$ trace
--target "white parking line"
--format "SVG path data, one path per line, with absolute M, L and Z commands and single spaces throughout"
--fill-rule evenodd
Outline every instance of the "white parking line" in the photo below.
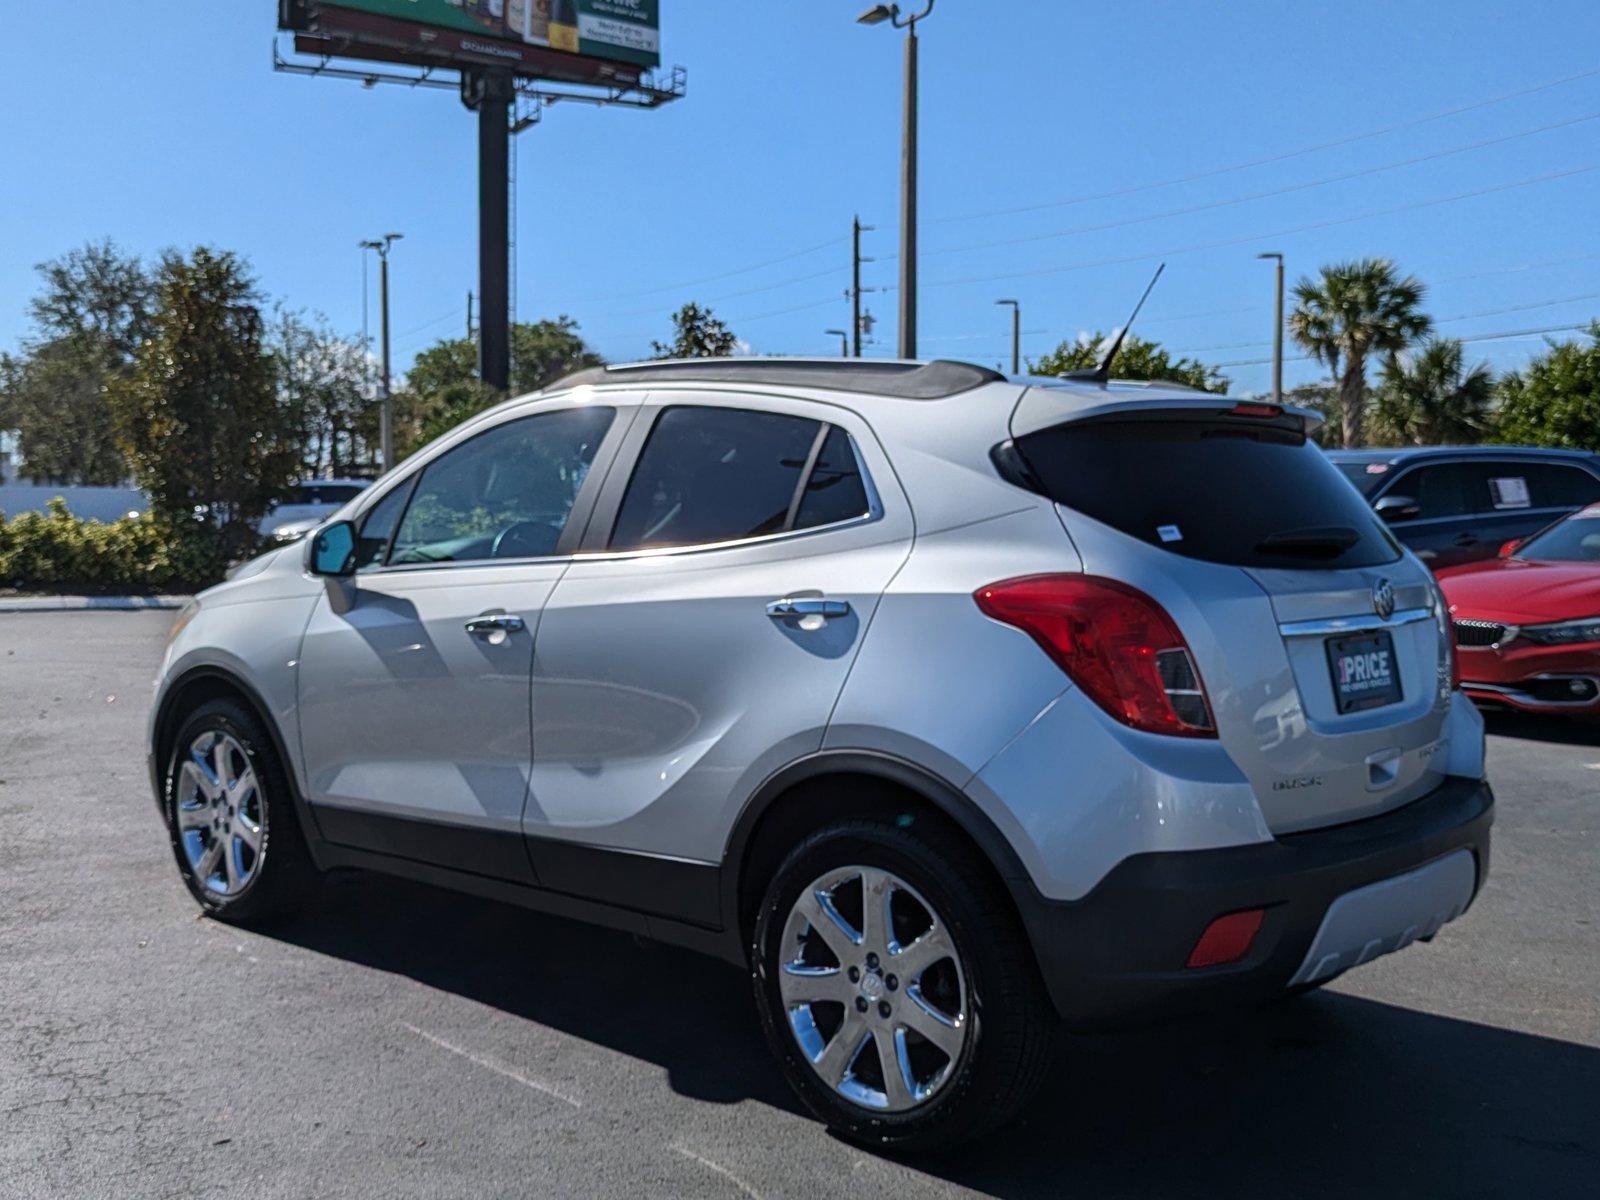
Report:
M 583 1107 L 580 1101 L 551 1086 L 530 1078 L 510 1067 L 465 1049 L 403 1020 L 401 1026 L 416 1035 L 475 1064 L 529 1088 L 553 1097 L 575 1108 Z
M 733 1172 L 693 1151 L 677 1145 L 669 1147 L 676 1153 L 697 1163 L 723 1177 L 733 1184 L 746 1196 L 754 1200 L 762 1200 L 761 1194 Z

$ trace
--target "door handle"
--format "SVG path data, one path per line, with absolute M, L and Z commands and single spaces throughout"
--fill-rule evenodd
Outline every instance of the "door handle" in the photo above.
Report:
M 464 628 L 471 636 L 492 637 L 497 634 L 505 635 L 525 630 L 525 623 L 523 618 L 514 615 L 500 614 L 485 614 L 466 621 Z
M 1479 539 L 1471 533 L 1464 532 L 1457 535 L 1453 540 L 1454 545 L 1460 547 L 1466 547 L 1479 544 Z
M 768 604 L 766 610 L 768 617 L 778 620 L 815 616 L 825 619 L 836 619 L 845 617 L 851 612 L 848 601 L 817 598 L 785 598 Z

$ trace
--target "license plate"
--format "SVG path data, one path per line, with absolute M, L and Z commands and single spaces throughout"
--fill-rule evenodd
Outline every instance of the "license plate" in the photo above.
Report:
M 1366 710 L 1398 702 L 1402 697 L 1391 632 L 1386 630 L 1329 638 L 1326 644 L 1337 708 L 1340 714 Z

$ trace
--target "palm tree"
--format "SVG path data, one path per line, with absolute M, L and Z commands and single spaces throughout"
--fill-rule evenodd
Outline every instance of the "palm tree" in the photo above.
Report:
M 1340 263 L 1323 268 L 1320 281 L 1302 277 L 1295 289 L 1297 305 L 1288 322 L 1294 339 L 1331 370 L 1338 388 L 1345 447 L 1362 445 L 1366 402 L 1365 364 L 1369 353 L 1397 354 L 1428 331 L 1432 322 L 1419 309 L 1426 287 L 1413 276 L 1400 277 L 1392 260 L 1379 258 Z
M 1480 363 L 1468 368 L 1464 365 L 1462 342 L 1452 339 L 1429 338 L 1408 355 L 1390 355 L 1383 367 L 1374 410 L 1374 423 L 1399 441 L 1418 445 L 1478 442 L 1489 429 L 1494 382 L 1488 367 Z

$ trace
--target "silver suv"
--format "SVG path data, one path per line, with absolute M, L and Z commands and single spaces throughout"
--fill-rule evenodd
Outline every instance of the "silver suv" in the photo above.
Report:
M 1484 780 L 1482 721 L 1453 685 L 1453 652 L 1437 587 L 1310 441 L 1313 414 L 1164 386 L 1006 377 L 962 363 L 714 360 L 595 369 L 481 415 L 401 465 L 304 542 L 262 556 L 181 614 L 162 669 L 150 727 L 152 776 L 181 875 L 207 914 L 243 922 L 312 896 L 317 872 L 353 866 L 402 875 L 699 949 L 747 966 L 770 1046 L 802 1100 L 847 1137 L 907 1149 L 951 1144 L 1013 1115 L 1042 1078 L 1056 1027 L 1097 1028 L 1288 995 L 1434 932 L 1469 906 L 1487 872 L 1492 796 Z

